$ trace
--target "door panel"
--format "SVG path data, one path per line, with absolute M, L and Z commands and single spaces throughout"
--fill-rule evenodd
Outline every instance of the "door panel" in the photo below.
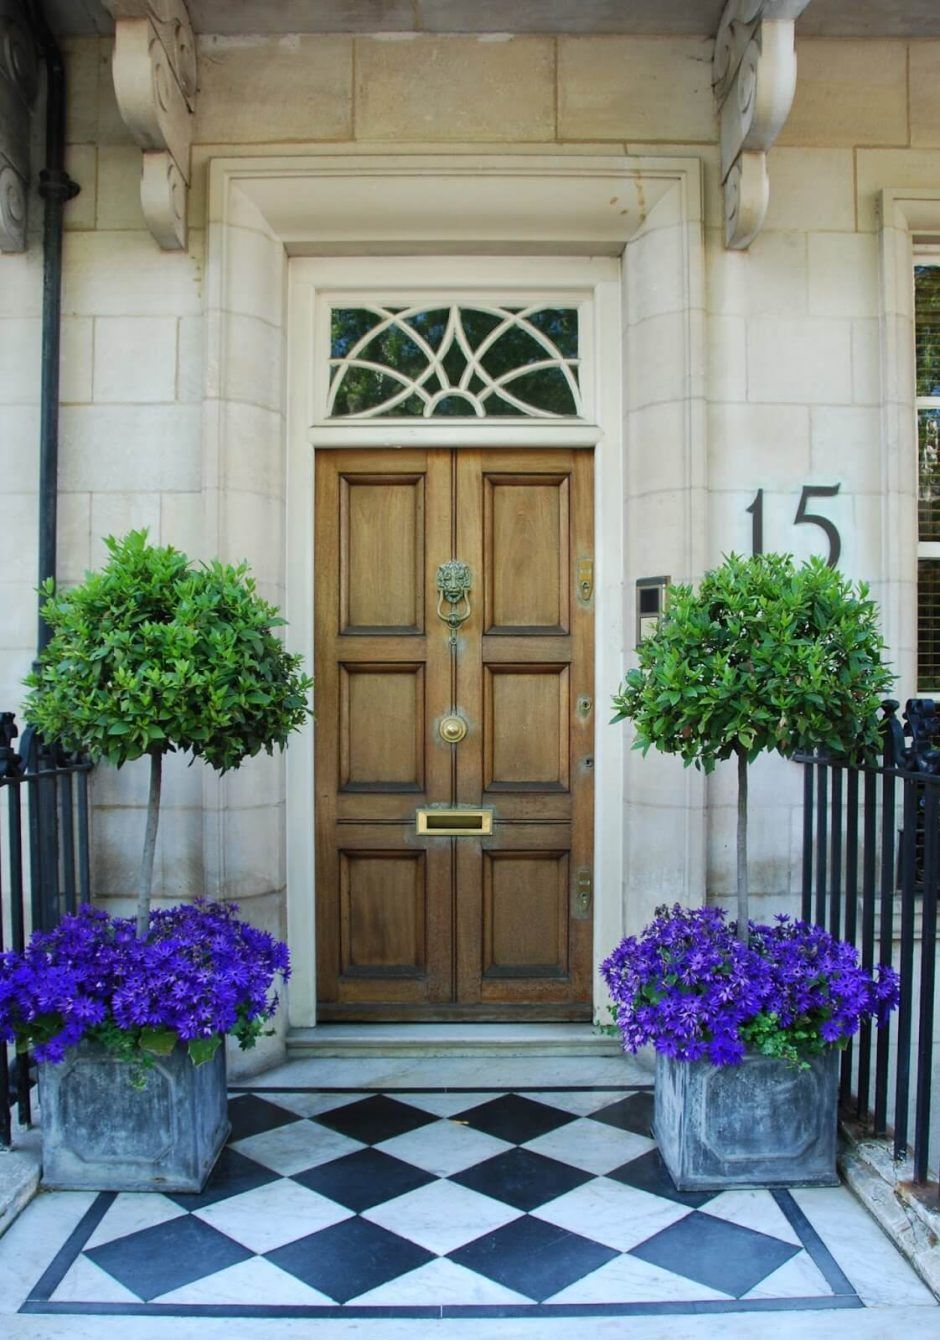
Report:
M 569 695 L 568 691 L 569 669 L 568 665 L 537 665 L 489 664 L 484 668 L 484 737 L 487 744 L 484 769 L 484 791 L 569 792 Z
M 483 856 L 483 978 L 488 979 L 503 977 L 530 977 L 536 969 L 539 976 L 564 978 L 568 971 L 568 851 L 539 850 L 535 851 L 484 851 Z
M 368 474 L 360 477 L 352 473 L 340 477 L 340 572 L 341 631 L 347 634 L 400 632 L 420 634 L 424 629 L 424 520 L 425 480 L 423 474 Z
M 484 627 L 487 634 L 569 632 L 568 532 L 569 528 L 569 480 L 567 475 L 505 475 L 486 472 L 483 476 L 483 530 L 485 549 L 485 602 Z
M 424 772 L 425 668 L 424 664 L 340 662 L 340 791 L 345 794 L 371 792 L 424 792 Z
M 580 584 L 593 546 L 592 456 L 586 451 L 439 450 L 318 452 L 316 473 L 317 785 L 317 920 L 319 1017 L 324 1018 L 576 1018 L 590 1015 L 593 954 L 589 900 L 593 811 L 593 643 L 591 590 Z M 416 834 L 416 809 L 443 805 L 491 809 L 495 822 L 490 836 L 436 837 Z M 435 587 L 438 566 L 454 558 L 470 566 L 469 615 L 452 634 L 440 615 L 451 609 Z M 468 729 L 460 743 L 446 743 L 438 731 L 443 717 L 457 713 Z

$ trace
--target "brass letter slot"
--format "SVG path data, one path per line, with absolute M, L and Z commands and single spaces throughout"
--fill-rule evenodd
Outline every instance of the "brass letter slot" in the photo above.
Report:
M 484 836 L 492 834 L 492 824 L 493 812 L 489 809 L 472 810 L 464 809 L 419 809 L 416 813 L 416 830 L 419 835 L 438 836 Z

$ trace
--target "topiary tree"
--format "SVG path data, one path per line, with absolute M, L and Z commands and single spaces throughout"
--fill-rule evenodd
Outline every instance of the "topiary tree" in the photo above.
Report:
M 863 583 L 856 588 L 817 557 L 797 568 L 790 555 L 766 554 L 746 559 L 732 555 L 704 577 L 697 593 L 688 585 L 671 586 L 665 613 L 656 631 L 639 646 L 639 667 L 629 671 L 614 701 L 616 721 L 631 719 L 636 726 L 635 748 L 675 753 L 710 774 L 719 760 L 737 757 L 737 921 L 739 937 L 746 941 L 748 921 L 747 830 L 747 767 L 762 751 L 776 751 L 786 758 L 797 751 L 818 749 L 856 761 L 878 749 L 878 706 L 894 677 L 880 659 L 885 645 L 878 630 L 876 607 Z
M 148 810 L 137 894 L 137 934 L 147 934 L 164 756 L 167 752 L 189 752 L 223 774 L 263 749 L 270 754 L 307 720 L 312 680 L 301 672 L 301 656 L 289 654 L 271 629 L 284 623 L 276 609 L 258 596 L 246 564 L 233 567 L 217 562 L 196 567 L 178 549 L 148 545 L 146 529 L 104 541 L 111 556 L 106 566 L 72 589 L 56 592 L 53 580 L 44 583 L 42 613 L 53 634 L 27 681 L 26 716 L 44 736 L 117 766 L 146 755 L 151 759 Z

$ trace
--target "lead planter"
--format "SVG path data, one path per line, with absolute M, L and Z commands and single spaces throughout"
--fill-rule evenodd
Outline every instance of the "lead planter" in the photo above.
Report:
M 83 1190 L 201 1192 L 230 1131 L 227 1113 L 225 1047 L 220 1046 L 210 1061 L 195 1067 L 181 1044 L 169 1055 L 155 1058 L 142 1089 L 132 1086 L 128 1064 L 99 1045 L 83 1040 L 58 1064 L 43 1063 L 38 1067 L 43 1141 L 43 1186 L 54 1189 Z
M 755 1054 L 746 1056 L 740 1065 L 717 1067 L 706 1061 L 679 1061 L 661 1054 L 656 1056 L 654 1134 L 663 1158 L 677 1187 L 682 1190 L 709 1190 L 733 1187 L 836 1186 L 836 1155 L 839 1051 L 831 1048 L 810 1060 L 808 1069 L 799 1069 L 779 1059 Z

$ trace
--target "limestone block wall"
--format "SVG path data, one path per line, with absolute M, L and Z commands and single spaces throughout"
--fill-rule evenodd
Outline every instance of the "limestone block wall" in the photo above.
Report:
M 187 252 L 162 253 L 145 228 L 137 196 L 140 156 L 115 107 L 106 38 L 68 42 L 70 171 L 83 191 L 67 208 L 59 576 L 72 582 L 101 557 L 101 535 L 138 525 L 194 554 L 249 558 L 268 597 L 283 598 L 282 259 L 249 220 L 231 258 L 239 309 L 226 351 L 207 348 L 205 313 L 206 163 L 219 152 L 404 152 L 694 155 L 703 162 L 706 271 L 696 291 L 676 289 L 678 241 L 659 220 L 634 245 L 661 250 L 662 286 L 632 287 L 628 259 L 624 287 L 627 554 L 623 596 L 631 619 L 635 578 L 660 573 L 691 580 L 730 549 L 749 550 L 753 495 L 763 488 L 765 545 L 802 555 L 826 549 L 821 531 L 792 523 L 803 485 L 841 484 L 821 508 L 840 527 L 843 570 L 868 580 L 889 603 L 902 696 L 912 691 L 914 573 L 886 567 L 877 192 L 892 185 L 940 189 L 940 42 L 802 40 L 798 45 L 799 81 L 792 114 L 769 158 L 771 203 L 764 230 L 745 254 L 724 251 L 709 41 L 689 38 L 399 36 L 202 38 Z M 0 454 L 7 491 L 5 560 L 0 577 L 0 700 L 15 707 L 33 648 L 40 257 L 35 235 L 28 255 L 0 257 Z M 283 881 L 283 769 L 264 759 L 219 787 L 201 767 L 169 777 L 160 861 L 165 892 L 234 887 L 278 921 Z M 686 890 L 689 853 L 713 897 L 733 891 L 733 778 L 721 770 L 705 785 L 673 764 L 634 756 L 626 770 L 633 868 L 626 911 Z M 776 906 L 792 902 L 795 865 L 783 852 L 799 853 L 799 776 L 794 766 L 766 759 L 753 770 L 751 841 L 754 885 Z M 133 768 L 96 784 L 97 887 L 103 896 L 123 899 L 135 862 L 144 782 Z M 702 349 L 691 353 L 682 385 L 663 385 L 663 350 L 674 337 L 675 303 L 698 302 L 704 315 Z M 702 455 L 680 499 L 668 478 L 693 437 L 698 422 Z M 600 706 L 614 685 L 597 685 L 599 729 L 607 729 Z

